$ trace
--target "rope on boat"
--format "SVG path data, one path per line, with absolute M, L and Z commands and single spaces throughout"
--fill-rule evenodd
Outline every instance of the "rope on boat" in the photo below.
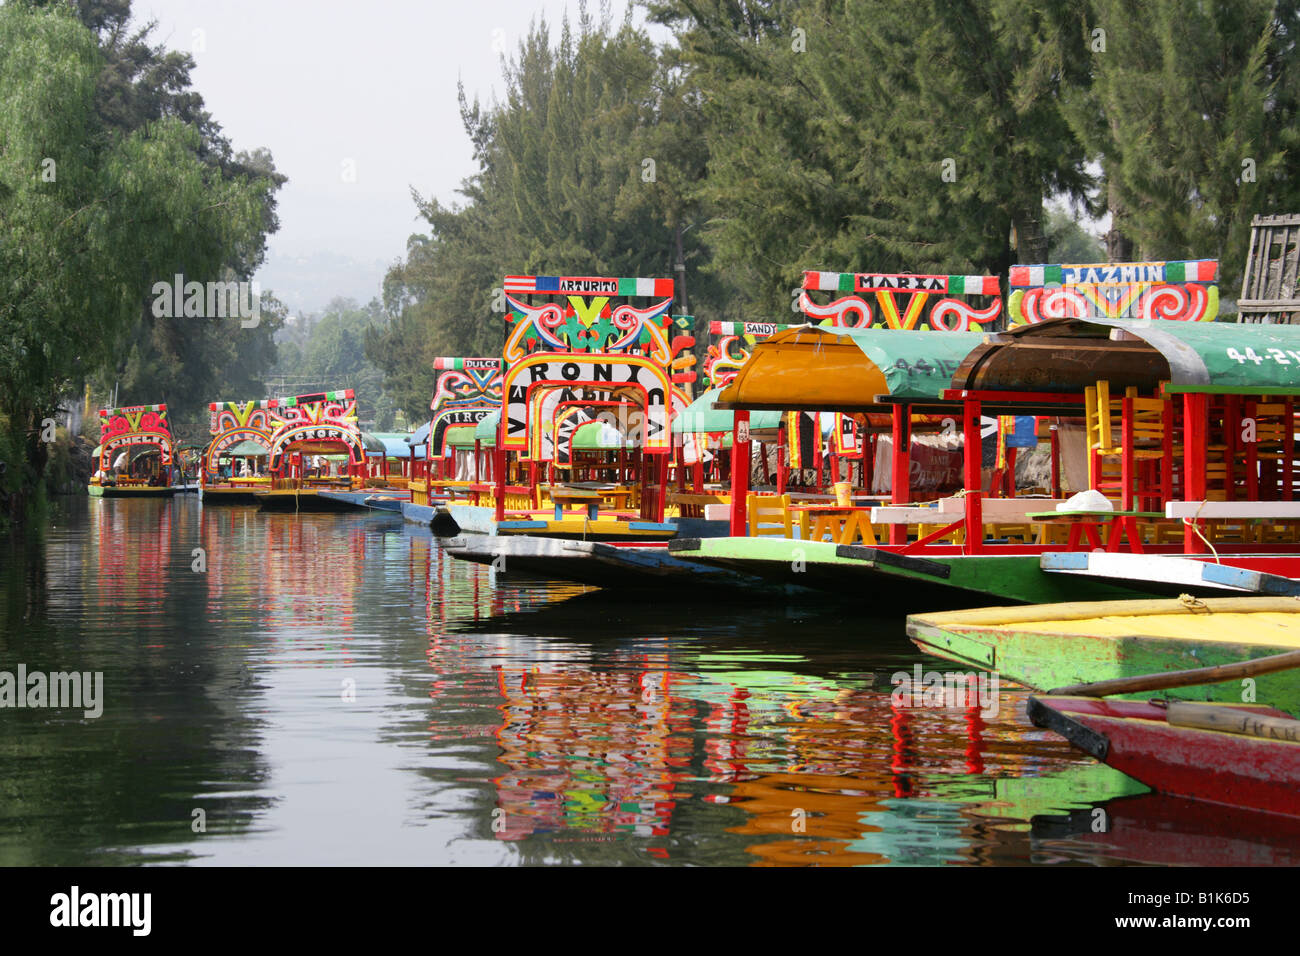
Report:
M 1200 599 L 1188 593 L 1182 593 L 1179 597 L 1180 603 L 1186 608 L 1193 613 L 1211 613 L 1210 609 L 1206 603 Z
M 1222 563 L 1212 543 L 1201 532 L 1199 528 L 1195 523 L 1206 502 L 1202 501 L 1192 519 L 1182 518 L 1183 523 L 1186 527 L 1190 527 L 1193 531 L 1210 550 L 1217 565 Z

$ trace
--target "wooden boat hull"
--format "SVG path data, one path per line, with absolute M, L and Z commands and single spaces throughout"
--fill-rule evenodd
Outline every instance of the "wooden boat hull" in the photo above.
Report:
M 678 535 L 678 525 L 672 522 L 654 522 L 620 518 L 602 517 L 593 521 L 575 515 L 556 522 L 549 514 L 538 513 L 531 517 L 519 517 L 496 522 L 494 508 L 453 503 L 436 507 L 432 527 L 436 536 L 455 537 L 465 533 L 493 536 L 524 536 L 576 541 L 631 542 L 663 542 Z
M 921 650 L 940 658 L 999 673 L 1000 677 L 1040 691 L 1109 679 L 1234 663 L 1300 648 L 1300 603 L 1288 597 L 1210 598 L 1189 604 L 1170 599 L 1009 607 L 910 615 L 906 633 Z M 1258 697 L 1285 707 L 1300 706 L 1300 669 L 1259 675 L 1252 684 Z M 1243 686 L 1240 681 L 1170 689 L 1162 693 L 1183 700 L 1241 703 Z
M 250 488 L 228 487 L 202 487 L 199 492 L 200 500 L 206 505 L 256 505 L 258 492 Z
M 1300 555 L 1256 555 L 1224 554 L 1211 561 L 1210 556 L 1193 557 L 1176 555 L 1092 552 L 1048 552 L 1040 556 L 1040 567 L 1047 573 L 1081 579 L 1102 580 L 1119 585 L 1139 581 L 1152 593 L 1175 597 L 1183 593 L 1205 596 L 1230 596 L 1234 594 L 1257 594 L 1277 596 L 1300 596 Z
M 1272 739 L 1169 724 L 1165 708 L 1152 701 L 1128 701 L 1049 696 L 1029 698 L 1028 715 L 1035 725 L 1061 734 L 1075 746 L 1160 793 L 1294 817 L 1300 815 L 1300 740 Z M 1275 708 L 1237 703 L 1218 707 L 1256 717 L 1290 718 Z
M 1067 579 L 1041 571 L 1038 554 L 994 555 L 902 555 L 892 550 L 774 537 L 731 537 L 706 539 L 682 538 L 669 543 L 670 551 L 681 559 L 761 577 L 769 581 L 844 595 L 870 595 L 874 601 L 888 600 L 886 611 L 897 614 L 922 609 L 980 607 L 993 601 L 1050 602 L 1079 598 L 1098 600 L 1144 597 L 1146 592 L 1117 586 L 1109 582 Z
M 787 597 L 795 592 L 812 597 L 817 593 L 801 589 L 775 586 L 762 579 L 719 568 L 705 567 L 675 558 L 662 546 L 618 546 L 601 542 L 569 540 L 545 537 L 467 535 L 443 540 L 444 549 L 457 558 L 493 567 L 500 573 L 566 581 L 613 590 L 643 592 L 653 595 L 666 595 L 681 589 L 729 589 Z
M 298 491 L 290 490 L 279 490 L 256 492 L 255 499 L 260 510 L 271 512 L 313 512 L 317 513 L 346 512 L 364 510 L 365 506 L 341 495 L 322 494 L 316 489 Z
M 153 487 L 149 486 L 134 487 L 103 486 L 92 484 L 87 487 L 90 497 L 113 498 L 147 498 L 170 497 L 174 496 L 178 490 L 174 487 L 162 486 Z

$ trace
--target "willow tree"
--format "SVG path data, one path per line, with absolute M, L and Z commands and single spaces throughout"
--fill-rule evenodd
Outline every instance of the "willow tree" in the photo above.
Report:
M 254 241 L 264 222 L 266 181 L 216 176 L 202 157 L 200 132 L 171 116 L 130 132 L 112 128 L 97 108 L 97 88 L 104 62 L 93 33 L 64 9 L 8 4 L 0 8 L 0 419 L 4 432 L 5 486 L 21 500 L 42 474 L 46 455 L 42 424 L 74 383 L 111 360 L 139 319 L 154 282 L 179 272 L 217 271 L 229 260 L 229 250 Z

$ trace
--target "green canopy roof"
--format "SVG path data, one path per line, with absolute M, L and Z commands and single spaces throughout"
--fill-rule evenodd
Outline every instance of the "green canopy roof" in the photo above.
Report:
M 908 400 L 935 399 L 948 384 L 964 358 L 983 341 L 982 333 L 877 328 L 857 329 L 804 325 L 788 328 L 758 343 L 732 382 L 720 393 L 718 404 L 728 408 L 771 409 L 805 411 L 876 412 L 887 408 L 876 396 Z
M 456 448 L 473 447 L 476 439 L 475 434 L 477 425 L 471 424 L 448 426 L 444 436 L 444 444 Z
M 982 346 L 973 350 L 951 381 L 954 389 L 1023 390 L 1077 392 L 1099 380 L 1109 380 L 1112 392 L 1133 385 L 1145 391 L 1165 382 L 1165 391 L 1195 393 L 1300 395 L 1300 326 L 1154 320 L 1054 319 L 988 336 Z
M 482 443 L 484 447 L 496 447 L 496 440 L 501 414 L 499 410 L 488 415 L 479 421 L 475 427 L 474 434 L 475 439 Z
M 719 387 L 706 391 L 698 397 L 673 421 L 672 430 L 674 434 L 699 434 L 703 433 L 732 432 L 734 425 L 734 411 L 714 408 L 713 403 L 723 389 Z M 750 429 L 774 429 L 780 426 L 781 413 L 777 411 L 755 411 L 750 414 Z
M 863 353 L 883 372 L 890 396 L 901 398 L 934 398 L 948 386 L 951 375 L 971 351 L 984 340 L 982 332 L 949 332 L 929 330 L 905 330 L 878 328 L 862 329 L 827 329 L 836 334 L 849 336 Z
M 221 456 L 239 457 L 258 456 L 265 456 L 269 454 L 269 449 L 264 444 L 251 440 L 244 440 L 222 451 Z
M 601 421 L 589 421 L 578 425 L 571 438 L 571 450 L 613 450 L 636 447 L 635 443 L 613 426 Z

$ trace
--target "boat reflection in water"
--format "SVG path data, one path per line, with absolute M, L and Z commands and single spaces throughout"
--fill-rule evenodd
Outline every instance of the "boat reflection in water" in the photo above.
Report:
M 626 602 L 553 582 L 515 583 L 443 554 L 428 533 L 368 516 L 270 515 L 178 498 L 73 502 L 44 537 L 0 542 L 0 620 L 11 659 L 42 670 L 103 671 L 106 707 L 98 720 L 29 709 L 8 711 L 0 727 L 19 801 L 0 824 L 0 862 L 50 865 L 93 862 L 360 863 L 847 865 L 1296 864 L 1300 833 L 1287 821 L 1157 797 L 1023 718 L 1027 692 L 1002 683 L 993 707 L 903 707 L 891 691 L 896 672 L 937 666 L 908 643 L 900 620 L 859 618 L 847 634 L 842 609 L 718 603 Z
M 491 807 L 481 835 L 515 846 L 524 861 L 719 862 L 758 865 L 944 865 L 1148 863 L 1292 862 L 1286 839 L 1258 828 L 1240 839 L 1217 836 L 1209 814 L 1184 811 L 1171 831 L 1168 803 L 1121 773 L 1082 757 L 1024 719 L 1026 691 L 1004 687 L 994 713 L 970 707 L 906 708 L 894 702 L 886 678 L 906 650 L 882 639 L 880 648 L 851 651 L 816 615 L 793 626 L 779 610 L 744 616 L 701 611 L 675 630 L 654 607 L 619 608 L 616 601 L 577 592 L 569 599 L 504 608 L 456 624 L 455 608 L 440 604 L 431 627 L 430 666 L 442 676 L 463 669 L 485 670 L 479 689 L 491 684 L 499 700 L 495 727 L 430 726 L 444 740 L 467 730 L 492 737 L 503 772 L 489 777 Z M 492 587 L 485 571 L 476 587 L 517 601 L 520 591 Z M 537 634 L 573 635 L 538 643 Z M 1173 833 L 1178 845 L 1155 853 Z M 792 630 L 800 635 L 797 653 L 790 652 Z

